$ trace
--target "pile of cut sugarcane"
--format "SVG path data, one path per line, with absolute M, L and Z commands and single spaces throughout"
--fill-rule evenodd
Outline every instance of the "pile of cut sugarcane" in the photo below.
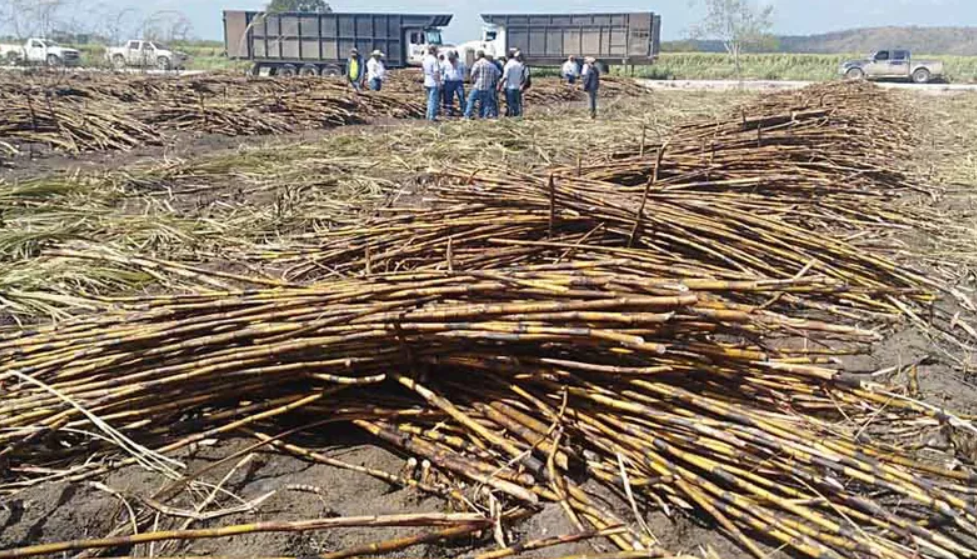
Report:
M 973 500 L 976 477 L 968 457 L 934 453 L 932 440 L 977 433 L 969 422 L 839 366 L 839 359 L 881 338 L 886 322 L 912 316 L 935 296 L 936 281 L 836 235 L 838 226 L 878 237 L 895 191 L 908 186 L 907 177 L 878 163 L 877 152 L 905 148 L 904 122 L 870 108 L 885 93 L 856 84 L 839 84 L 771 98 L 727 122 L 686 127 L 668 145 L 628 147 L 608 166 L 581 165 L 539 176 L 480 169 L 444 171 L 427 209 L 401 210 L 363 226 L 315 236 L 305 246 L 260 248 L 281 265 L 287 282 L 275 288 L 102 299 L 111 311 L 3 337 L 0 350 L 0 495 L 55 481 L 88 481 L 124 466 L 141 465 L 172 480 L 154 499 L 171 500 L 189 472 L 178 457 L 200 440 L 237 436 L 302 459 L 343 467 L 446 499 L 454 511 L 396 517 L 337 518 L 190 529 L 159 506 L 141 509 L 106 538 L 48 543 L 0 552 L 3 559 L 260 532 L 379 525 L 430 526 L 430 532 L 324 555 L 338 557 L 396 551 L 419 543 L 476 534 L 507 546 L 484 557 L 510 556 L 538 547 L 601 536 L 621 551 L 613 558 L 668 555 L 641 516 L 648 510 L 703 518 L 757 558 L 779 548 L 807 557 L 964 558 L 977 556 L 977 510 Z M 421 478 L 344 463 L 300 443 L 327 424 L 349 423 L 390 448 L 430 463 Z M 536 543 L 505 540 L 507 528 L 545 502 L 559 503 L 577 533 Z M 598 482 L 630 511 L 613 510 L 583 482 Z
M 324 78 L 264 79 L 216 75 L 180 78 L 146 77 L 113 74 L 65 77 L 58 75 L 39 74 L 28 79 L 0 83 L 0 148 L 13 153 L 21 146 L 29 144 L 46 145 L 67 152 L 122 150 L 163 142 L 162 132 L 172 130 L 219 134 L 232 136 L 269 134 L 363 123 L 376 118 L 419 118 L 425 113 L 420 99 L 394 94 L 371 92 L 357 93 L 344 83 Z

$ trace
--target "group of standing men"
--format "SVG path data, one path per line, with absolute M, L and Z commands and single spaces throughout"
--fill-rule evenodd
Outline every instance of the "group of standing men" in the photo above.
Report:
M 477 53 L 475 62 L 469 72 L 455 51 L 449 51 L 446 56 L 438 57 L 436 45 L 431 45 L 422 63 L 425 89 L 427 93 L 427 119 L 433 121 L 437 120 L 442 102 L 446 114 L 456 114 L 453 100 L 458 99 L 458 112 L 470 119 L 474 117 L 477 109 L 479 118 L 496 118 L 499 114 L 499 93 L 504 91 L 507 105 L 506 116 L 521 117 L 523 113 L 523 94 L 531 85 L 531 77 L 520 52 L 513 50 L 504 65 L 481 51 Z M 467 73 L 471 78 L 472 89 L 466 98 L 464 92 L 464 80 Z
M 476 60 L 469 73 L 455 50 L 439 57 L 437 45 L 430 45 L 422 63 L 427 104 L 426 116 L 429 121 L 436 121 L 442 104 L 446 115 L 462 114 L 469 119 L 473 118 L 477 109 L 479 118 L 497 118 L 499 114 L 499 94 L 504 92 L 507 107 L 506 116 L 520 118 L 523 114 L 523 95 L 531 86 L 531 76 L 522 54 L 516 49 L 511 50 L 505 64 L 483 51 L 476 52 Z M 347 76 L 353 88 L 360 92 L 367 83 L 373 91 L 380 91 L 387 76 L 382 51 L 374 50 L 365 65 L 354 47 L 347 62 Z M 561 71 L 563 79 L 572 87 L 581 79 L 582 89 L 588 93 L 591 118 L 596 118 L 600 73 L 595 58 L 585 57 L 583 67 L 578 66 L 575 56 L 570 56 Z M 470 76 L 472 91 L 465 97 L 464 83 L 466 75 Z M 458 102 L 457 112 L 455 108 L 455 98 Z
M 380 91 L 383 83 L 387 77 L 387 71 L 383 61 L 384 53 L 379 50 L 374 50 L 371 54 L 369 59 L 364 63 L 358 49 L 353 48 L 350 52 L 346 70 L 347 78 L 353 88 L 357 91 L 362 91 L 367 84 L 372 91 Z

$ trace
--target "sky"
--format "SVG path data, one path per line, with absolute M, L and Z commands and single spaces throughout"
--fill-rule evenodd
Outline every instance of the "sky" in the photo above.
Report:
M 511 13 L 543 12 L 634 11 L 653 11 L 662 15 L 664 40 L 677 40 L 687 38 L 691 27 L 702 17 L 703 9 L 695 0 L 484 0 L 478 1 L 422 0 L 336 0 L 330 3 L 335 11 L 439 13 L 454 14 L 454 21 L 444 32 L 445 41 L 458 43 L 479 38 L 482 12 Z M 977 26 L 977 0 L 758 0 L 775 5 L 774 33 L 779 35 L 810 34 L 860 27 L 921 25 Z M 151 2 L 132 0 L 95 0 L 109 12 L 113 9 L 133 8 L 146 15 L 157 10 L 177 10 L 188 16 L 192 23 L 195 36 L 205 39 L 223 39 L 221 11 L 227 9 L 261 9 L 268 0 L 162 0 Z M 84 0 L 87 5 L 94 0 Z

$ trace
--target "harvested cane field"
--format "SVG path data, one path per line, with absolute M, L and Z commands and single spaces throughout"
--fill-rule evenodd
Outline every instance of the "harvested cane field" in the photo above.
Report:
M 406 73 L 379 95 L 356 96 L 330 81 L 121 78 L 6 84 L 1 91 L 16 119 L 5 120 L 10 169 L 0 184 L 3 327 L 0 345 L 0 558 L 23 557 L 670 557 L 967 558 L 977 556 L 977 391 L 972 387 L 974 304 L 975 96 L 916 99 L 859 83 L 828 84 L 777 95 L 646 93 L 623 82 L 608 86 L 598 122 L 587 119 L 577 92 L 540 79 L 520 121 L 415 123 L 421 93 Z M 211 135 L 238 138 L 239 144 L 200 142 Z

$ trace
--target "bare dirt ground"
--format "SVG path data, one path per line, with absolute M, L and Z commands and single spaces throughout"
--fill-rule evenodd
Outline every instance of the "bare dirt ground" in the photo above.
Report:
M 638 80 L 643 86 L 655 91 L 738 91 L 767 92 L 798 89 L 812 85 L 817 82 L 804 81 L 772 80 Z M 926 84 L 917 84 L 894 81 L 877 82 L 880 87 L 899 90 L 926 95 L 951 95 L 977 91 L 977 85 L 969 84 L 934 83 Z
M 191 472 L 213 467 L 199 479 L 223 490 L 220 498 L 228 507 L 261 500 L 253 511 L 215 520 L 195 520 L 192 527 L 266 520 L 298 520 L 318 517 L 448 511 L 444 503 L 413 490 L 397 488 L 364 474 L 251 448 L 255 440 L 243 437 L 204 442 L 178 458 L 186 461 Z M 104 536 L 114 531 L 124 535 L 134 532 L 128 507 L 166 487 L 167 482 L 134 466 L 112 474 L 98 483 L 58 483 L 37 487 L 0 502 L 0 550 L 50 541 Z M 917 104 L 926 125 L 918 163 L 921 175 L 946 187 L 947 195 L 934 203 L 959 219 L 960 229 L 949 235 L 956 240 L 948 245 L 929 239 L 909 239 L 905 250 L 934 252 L 943 247 L 940 259 L 960 268 L 958 287 L 975 288 L 974 274 L 969 271 L 977 253 L 964 235 L 974 232 L 977 180 L 977 93 L 929 99 Z M 919 382 L 918 393 L 930 403 L 977 415 L 977 390 L 969 371 L 950 359 L 923 333 L 905 325 L 869 354 L 845 361 L 850 371 L 868 373 L 893 368 L 886 377 L 896 382 Z M 358 127 L 285 138 L 188 138 L 168 147 L 124 154 L 67 158 L 55 156 L 17 163 L 1 177 L 11 181 L 52 172 L 104 172 L 157 162 L 162 157 L 186 159 L 217 157 L 246 150 L 277 149 L 296 141 L 315 142 L 329 138 L 384 134 L 381 130 Z M 141 546 L 113 549 L 108 555 L 142 557 L 222 555 L 242 557 L 280 556 L 304 557 L 420 533 L 406 528 L 335 530 L 321 533 L 248 535 L 169 546 Z M 303 434 L 308 446 L 338 460 L 390 472 L 404 471 L 405 458 L 344 429 L 327 429 Z M 710 526 L 686 517 L 668 518 L 658 511 L 645 511 L 650 529 L 668 550 L 695 553 L 707 545 L 723 557 L 747 556 Z M 397 557 L 468 557 L 495 546 L 490 537 L 427 543 L 390 556 Z M 557 505 L 550 505 L 518 526 L 513 536 L 520 541 L 570 533 L 574 530 Z M 677 114 L 698 114 L 727 108 L 731 98 L 712 94 L 698 94 L 669 107 L 676 115 L 662 115 L 662 132 Z M 604 543 L 578 543 L 524 555 L 528 557 L 558 557 L 609 550 Z M 201 490 L 185 491 L 170 505 L 190 509 L 203 498 Z M 612 499 L 606 505 L 628 518 L 629 505 Z M 252 459 L 241 465 L 237 459 L 217 463 L 218 458 L 237 452 Z M 624 129 L 618 133 L 633 139 L 636 131 Z M 970 444 L 962 441 L 933 441 L 937 444 Z M 966 363 L 971 356 L 955 354 Z M 554 160 L 567 155 L 549 154 Z

